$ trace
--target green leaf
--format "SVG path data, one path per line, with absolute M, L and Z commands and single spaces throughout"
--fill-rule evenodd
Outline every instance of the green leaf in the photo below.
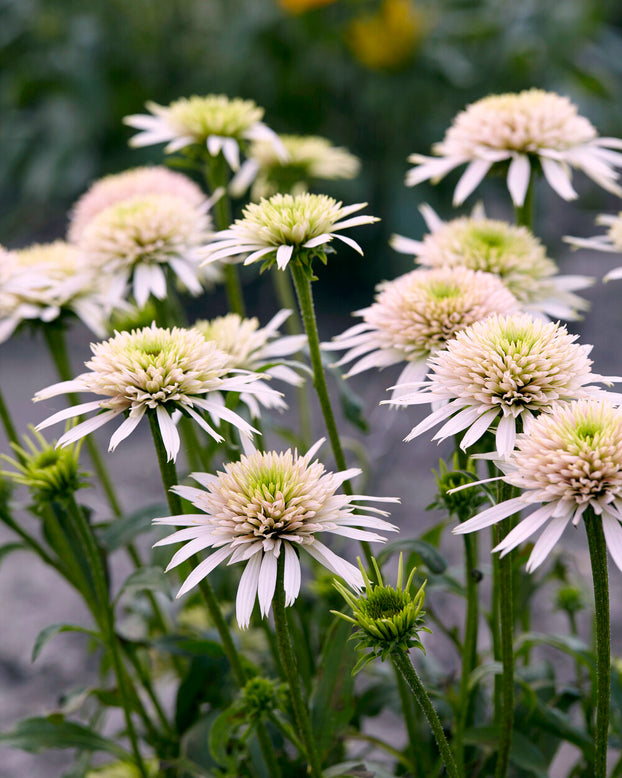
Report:
M 549 635 L 542 633 L 529 632 L 521 635 L 516 639 L 514 648 L 517 655 L 524 651 L 528 650 L 535 645 L 546 645 L 557 649 L 567 654 L 588 667 L 593 670 L 595 663 L 595 658 L 593 653 L 586 644 L 580 639 L 574 636 L 568 635 Z
M 323 778 L 393 778 L 394 773 L 387 770 L 386 766 L 366 760 L 351 760 L 349 761 L 340 763 L 323 770 Z
M 38 657 L 43 648 L 52 638 L 61 633 L 68 632 L 77 632 L 85 634 L 99 640 L 101 639 L 100 635 L 95 631 L 79 626 L 67 624 L 54 624 L 45 628 L 40 632 L 35 640 L 32 652 L 31 661 L 34 662 Z
M 380 566 L 389 558 L 393 555 L 400 552 L 416 553 L 429 570 L 437 575 L 444 573 L 447 568 L 447 563 L 445 559 L 432 544 L 420 539 L 414 538 L 395 541 L 384 546 L 382 550 L 377 556 L 377 560 Z
M 539 729 L 550 733 L 561 739 L 565 740 L 581 749 L 590 761 L 593 747 L 593 741 L 586 733 L 573 724 L 569 716 L 557 708 L 551 708 L 538 701 L 535 708 L 529 716 L 529 724 Z
M 138 536 L 152 529 L 154 517 L 168 515 L 169 511 L 167 505 L 162 503 L 157 503 L 120 518 L 116 518 L 100 528 L 98 534 L 99 540 L 104 549 L 108 551 L 113 551 L 126 546 Z
M 197 638 L 193 638 L 181 635 L 168 635 L 157 639 L 150 642 L 156 649 L 180 656 L 207 657 L 214 659 L 219 659 L 225 656 L 221 644 L 212 640 Z
M 234 736 L 234 733 L 237 727 L 244 723 L 245 713 L 238 703 L 235 703 L 220 713 L 213 723 L 210 729 L 208 739 L 210 753 L 215 761 L 222 766 L 225 767 L 231 760 L 228 754 L 228 745 Z
M 496 661 L 486 663 L 475 668 L 469 675 L 468 686 L 469 690 L 474 689 L 487 675 L 498 675 L 502 674 L 503 666 L 501 662 Z
M 327 634 L 324 650 L 318 664 L 318 677 L 309 701 L 313 734 L 321 757 L 328 751 L 334 738 L 338 737 L 351 720 L 354 710 L 354 680 L 352 676 L 352 668 L 355 663 L 355 647 L 349 639 L 351 632 L 351 624 L 336 618 Z
M 0 547 L 0 563 L 8 556 L 15 551 L 22 550 L 28 550 L 26 544 L 19 542 L 10 542 Z
M 130 754 L 113 741 L 80 724 L 66 721 L 62 717 L 54 716 L 48 717 L 36 717 L 20 721 L 12 731 L 0 734 L 0 744 L 8 747 L 17 748 L 32 753 L 41 753 L 51 749 L 76 749 L 93 752 L 100 751 L 107 752 L 124 761 L 132 761 Z
M 170 599 L 171 593 L 169 582 L 162 569 L 157 567 L 141 567 L 131 573 L 122 585 L 114 601 L 117 602 L 123 594 L 134 595 L 142 591 L 151 591 L 163 593 Z

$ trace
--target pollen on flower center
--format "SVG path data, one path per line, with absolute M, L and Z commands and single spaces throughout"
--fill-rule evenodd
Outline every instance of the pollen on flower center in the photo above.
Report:
M 168 108 L 168 119 L 173 127 L 180 133 L 188 133 L 203 141 L 209 134 L 238 138 L 254 124 L 263 118 L 264 110 L 251 100 L 245 100 L 237 98 L 231 99 L 223 95 L 210 95 L 203 97 L 195 95 L 189 98 L 181 98 L 171 103 Z

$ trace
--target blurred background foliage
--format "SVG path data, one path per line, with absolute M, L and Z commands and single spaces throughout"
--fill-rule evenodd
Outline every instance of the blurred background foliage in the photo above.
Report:
M 0 0 L 0 241 L 10 247 L 63 235 L 68 208 L 95 177 L 162 158 L 160 146 L 131 151 L 126 144 L 132 132 L 120 122 L 125 114 L 141 113 L 146 99 L 165 104 L 178 97 L 212 92 L 251 98 L 266 109 L 265 121 L 278 132 L 319 133 L 362 157 L 362 175 L 353 182 L 332 183 L 325 191 L 347 201 L 370 201 L 370 212 L 383 217 L 373 236 L 366 234 L 366 260 L 347 259 L 336 271 L 354 290 L 408 269 L 411 261 L 387 249 L 387 238 L 394 230 L 416 238 L 424 228 L 415 206 L 426 198 L 447 218 L 455 176 L 439 186 L 405 190 L 403 182 L 409 152 L 428 153 L 433 142 L 440 139 L 453 116 L 468 103 L 490 93 L 542 86 L 569 95 L 604 135 L 622 135 L 622 4 L 613 0 L 307 0 Z

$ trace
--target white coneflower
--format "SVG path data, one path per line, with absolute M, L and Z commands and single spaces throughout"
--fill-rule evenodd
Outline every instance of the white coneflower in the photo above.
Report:
M 356 177 L 360 169 L 360 161 L 345 148 L 333 146 L 331 142 L 325 138 L 316 136 L 280 135 L 280 139 L 287 153 L 286 159 L 279 155 L 272 144 L 266 140 L 252 142 L 248 151 L 248 158 L 242 165 L 230 185 L 231 192 L 236 196 L 241 196 L 252 182 L 251 198 L 255 201 L 272 196 L 278 192 L 297 194 L 307 191 L 310 183 L 315 180 L 327 180 L 348 179 Z
M 225 407 L 222 392 L 244 392 L 265 398 L 267 403 L 276 399 L 277 393 L 262 383 L 260 374 L 238 371 L 236 375 L 230 375 L 229 357 L 195 329 L 164 329 L 153 326 L 116 334 L 112 339 L 90 346 L 94 357 L 84 365 L 90 370 L 72 380 L 58 383 L 36 393 L 35 402 L 63 394 L 77 392 L 90 392 L 104 398 L 62 410 L 38 425 L 37 429 L 42 429 L 58 422 L 93 411 L 104 411 L 72 428 L 58 440 L 60 446 L 66 445 L 85 436 L 120 415 L 129 414 L 111 437 L 109 450 L 114 450 L 119 443 L 131 434 L 147 411 L 155 411 L 169 461 L 175 459 L 180 447 L 180 440 L 172 415 L 175 410 L 180 410 L 192 418 L 217 441 L 223 439 L 195 408 L 207 413 L 214 419 L 227 421 L 247 435 L 256 431 L 237 414 Z
M 433 267 L 468 267 L 474 270 L 481 270 L 498 275 L 526 311 L 545 314 L 557 319 L 577 319 L 589 306 L 588 302 L 573 292 L 593 284 L 593 278 L 579 275 L 557 275 L 557 265 L 547 256 L 545 248 L 535 235 L 525 227 L 512 225 L 504 221 L 487 218 L 481 208 L 476 209 L 471 217 L 460 217 L 444 223 L 428 205 L 420 208 L 430 232 L 420 242 L 394 234 L 391 240 L 392 247 L 399 252 L 413 255 L 420 264 Z
M 566 236 L 564 240 L 576 247 L 585 248 L 613 253 L 622 253 L 622 211 L 616 215 L 612 214 L 602 214 L 596 217 L 596 223 L 604 226 L 608 228 L 606 234 L 586 239 Z M 604 277 L 604 281 L 607 281 L 622 278 L 622 267 L 618 267 L 608 272 Z
M 540 506 L 516 526 L 494 550 L 506 554 L 546 524 L 544 530 L 536 542 L 527 563 L 527 570 L 531 572 L 543 562 L 570 521 L 576 526 L 586 510 L 590 509 L 601 518 L 607 546 L 616 565 L 622 570 L 622 423 L 622 410 L 605 401 L 580 400 L 558 406 L 549 414 L 539 416 L 530 427 L 529 432 L 518 436 L 515 450 L 507 461 L 498 463 L 505 473 L 503 480 L 524 491 L 520 496 L 501 503 L 480 513 L 452 531 L 462 534 L 487 527 L 523 509 Z
M 433 269 L 417 269 L 390 282 L 379 285 L 376 300 L 371 306 L 354 313 L 363 318 L 363 322 L 353 326 L 337 337 L 329 344 L 323 344 L 324 349 L 349 349 L 338 365 L 357 360 L 349 370 L 348 377 L 367 370 L 406 361 L 407 365 L 398 378 L 393 397 L 397 397 L 403 391 L 401 386 L 422 380 L 428 370 L 427 363 L 428 357 L 440 348 L 459 331 L 494 313 L 519 313 L 519 308 L 516 299 L 497 276 L 460 267 L 455 268 L 446 267 Z
M 117 174 L 108 175 L 96 181 L 92 185 L 77 201 L 71 211 L 68 232 L 68 241 L 75 243 L 79 241 L 86 225 L 98 214 L 106 208 L 122 201 L 145 195 L 167 195 L 180 198 L 186 202 L 193 208 L 203 208 L 206 202 L 206 197 L 200 187 L 185 175 L 162 166 L 133 168 Z
M 141 131 L 130 140 L 130 146 L 139 147 L 166 142 L 165 153 L 172 153 L 194 144 L 204 145 L 211 156 L 216 156 L 221 152 L 231 168 L 236 171 L 239 167 L 240 141 L 265 140 L 273 144 L 276 150 L 285 158 L 286 154 L 277 135 L 262 122 L 264 110 L 251 100 L 231 99 L 223 95 L 196 96 L 181 98 L 164 107 L 152 102 L 147 102 L 146 106 L 150 114 L 131 115 L 124 118 L 124 123 Z
M 262 329 L 257 318 L 244 318 L 234 313 L 208 320 L 198 320 L 193 326 L 230 357 L 229 368 L 260 372 L 295 386 L 300 385 L 303 381 L 300 375 L 288 365 L 275 364 L 301 350 L 307 342 L 306 335 L 280 336 L 279 327 L 292 313 L 288 310 L 281 310 Z M 248 405 L 255 417 L 260 415 L 254 397 L 241 394 L 240 398 Z M 281 400 L 280 407 L 286 407 Z
M 323 441 L 319 441 L 303 457 L 291 449 L 284 452 L 254 452 L 224 466 L 224 471 L 216 474 L 196 473 L 192 475 L 202 488 L 176 486 L 173 491 L 192 503 L 201 513 L 155 519 L 155 523 L 185 527 L 155 545 L 187 542 L 173 557 L 167 569 L 171 569 L 204 549 L 213 549 L 213 553 L 200 563 L 184 582 L 178 594 L 183 595 L 224 561 L 246 563 L 239 585 L 236 601 L 236 616 L 241 629 L 248 626 L 256 597 L 263 617 L 269 612 L 276 584 L 278 556 L 284 553 L 284 587 L 287 607 L 294 602 L 299 593 L 301 577 L 298 549 L 304 549 L 316 560 L 357 590 L 363 586 L 363 578 L 358 568 L 338 556 L 316 538 L 318 533 L 326 532 L 363 541 L 382 542 L 386 539 L 372 530 L 397 531 L 396 527 L 379 517 L 389 515 L 378 508 L 358 506 L 358 502 L 399 502 L 394 498 L 336 494 L 343 482 L 360 473 L 359 468 L 331 474 L 313 457 Z
M 622 196 L 622 189 L 615 183 L 618 176 L 615 167 L 622 167 L 622 155 L 611 149 L 622 149 L 622 139 L 599 137 L 592 124 L 578 113 L 576 107 L 567 97 L 537 89 L 529 89 L 521 92 L 489 96 L 470 105 L 456 116 L 443 141 L 432 146 L 435 158 L 414 154 L 408 160 L 416 165 L 407 175 L 406 184 L 412 186 L 429 179 L 437 181 L 455 168 L 466 163 L 467 167 L 454 190 L 454 205 L 460 204 L 470 195 L 495 163 L 508 163 L 507 186 L 516 207 L 524 204 L 533 166 L 540 167 L 548 183 L 563 199 L 570 200 L 577 196 L 571 184 L 571 168 L 579 169 L 606 190 Z
M 103 336 L 106 330 L 105 324 L 113 309 L 121 303 L 118 287 L 97 275 L 81 253 L 73 246 L 60 240 L 47 244 L 34 244 L 26 248 L 0 254 L 0 340 L 5 340 L 23 319 L 52 322 L 65 312 L 76 314 L 96 335 Z
M 526 314 L 516 316 L 492 316 L 456 334 L 455 338 L 447 343 L 446 348 L 430 358 L 431 373 L 428 381 L 420 383 L 413 393 L 396 401 L 402 405 L 443 402 L 441 406 L 411 431 L 405 440 L 410 440 L 444 420 L 445 423 L 432 439 L 441 440 L 466 430 L 460 445 L 464 450 L 481 438 L 497 419 L 496 449 L 501 458 L 510 453 L 514 446 L 519 420 L 526 429 L 536 414 L 551 411 L 555 404 L 576 399 L 613 396 L 591 384 L 613 380 L 591 373 L 590 346 L 575 344 L 578 336 L 569 334 L 560 324 L 536 320 Z
M 198 248 L 207 242 L 210 225 L 210 219 L 204 207 L 192 207 L 187 200 L 170 195 L 157 194 L 153 195 L 140 195 L 114 204 L 100 211 L 83 229 L 78 247 L 99 271 L 126 281 L 131 278 L 134 298 L 139 306 L 143 306 L 151 294 L 158 299 L 165 299 L 167 292 L 166 268 L 170 268 L 191 294 L 201 294 L 202 286 L 198 279 Z
M 228 229 L 215 233 L 213 242 L 203 250 L 206 263 L 246 254 L 243 264 L 249 264 L 262 259 L 272 265 L 275 261 L 279 270 L 285 270 L 295 250 L 309 255 L 326 252 L 325 246 L 336 237 L 362 254 L 360 246 L 350 238 L 337 233 L 344 229 L 377 221 L 375 217 L 364 215 L 347 218 L 351 214 L 365 207 L 366 202 L 345 206 L 328 196 L 305 193 L 297 196 L 278 194 L 257 204 L 251 203 L 243 210 L 243 219 L 238 219 Z

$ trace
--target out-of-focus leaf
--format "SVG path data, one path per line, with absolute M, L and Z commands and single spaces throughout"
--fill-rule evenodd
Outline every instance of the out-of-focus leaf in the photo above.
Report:
M 165 504 L 157 503 L 122 517 L 114 519 L 104 526 L 100 528 L 98 534 L 100 543 L 106 551 L 113 551 L 123 547 L 134 541 L 137 536 L 150 530 L 153 525 L 153 518 L 168 515 L 169 511 Z
M 8 747 L 17 748 L 32 753 L 40 753 L 50 749 L 76 749 L 94 752 L 102 751 L 109 753 L 122 760 L 132 761 L 131 755 L 115 742 L 100 735 L 87 727 L 77 723 L 65 721 L 62 716 L 55 715 L 48 717 L 38 717 L 21 720 L 12 731 L 0 734 L 0 744 Z
M 435 547 L 426 541 L 415 538 L 410 538 L 392 542 L 385 545 L 377 556 L 377 560 L 380 566 L 389 558 L 396 553 L 405 552 L 417 554 L 429 570 L 437 575 L 444 573 L 447 567 L 446 560 Z
M 67 624 L 54 624 L 45 628 L 40 632 L 35 640 L 30 661 L 34 662 L 38 657 L 41 651 L 48 641 L 60 633 L 71 632 L 76 632 L 86 634 L 93 638 L 100 639 L 99 634 L 89 629 L 79 626 Z
M 116 597 L 117 602 L 123 594 L 132 595 L 142 591 L 150 591 L 164 593 L 170 600 L 171 594 L 169 582 L 165 574 L 161 568 L 153 567 L 141 567 L 131 573 L 122 585 Z

